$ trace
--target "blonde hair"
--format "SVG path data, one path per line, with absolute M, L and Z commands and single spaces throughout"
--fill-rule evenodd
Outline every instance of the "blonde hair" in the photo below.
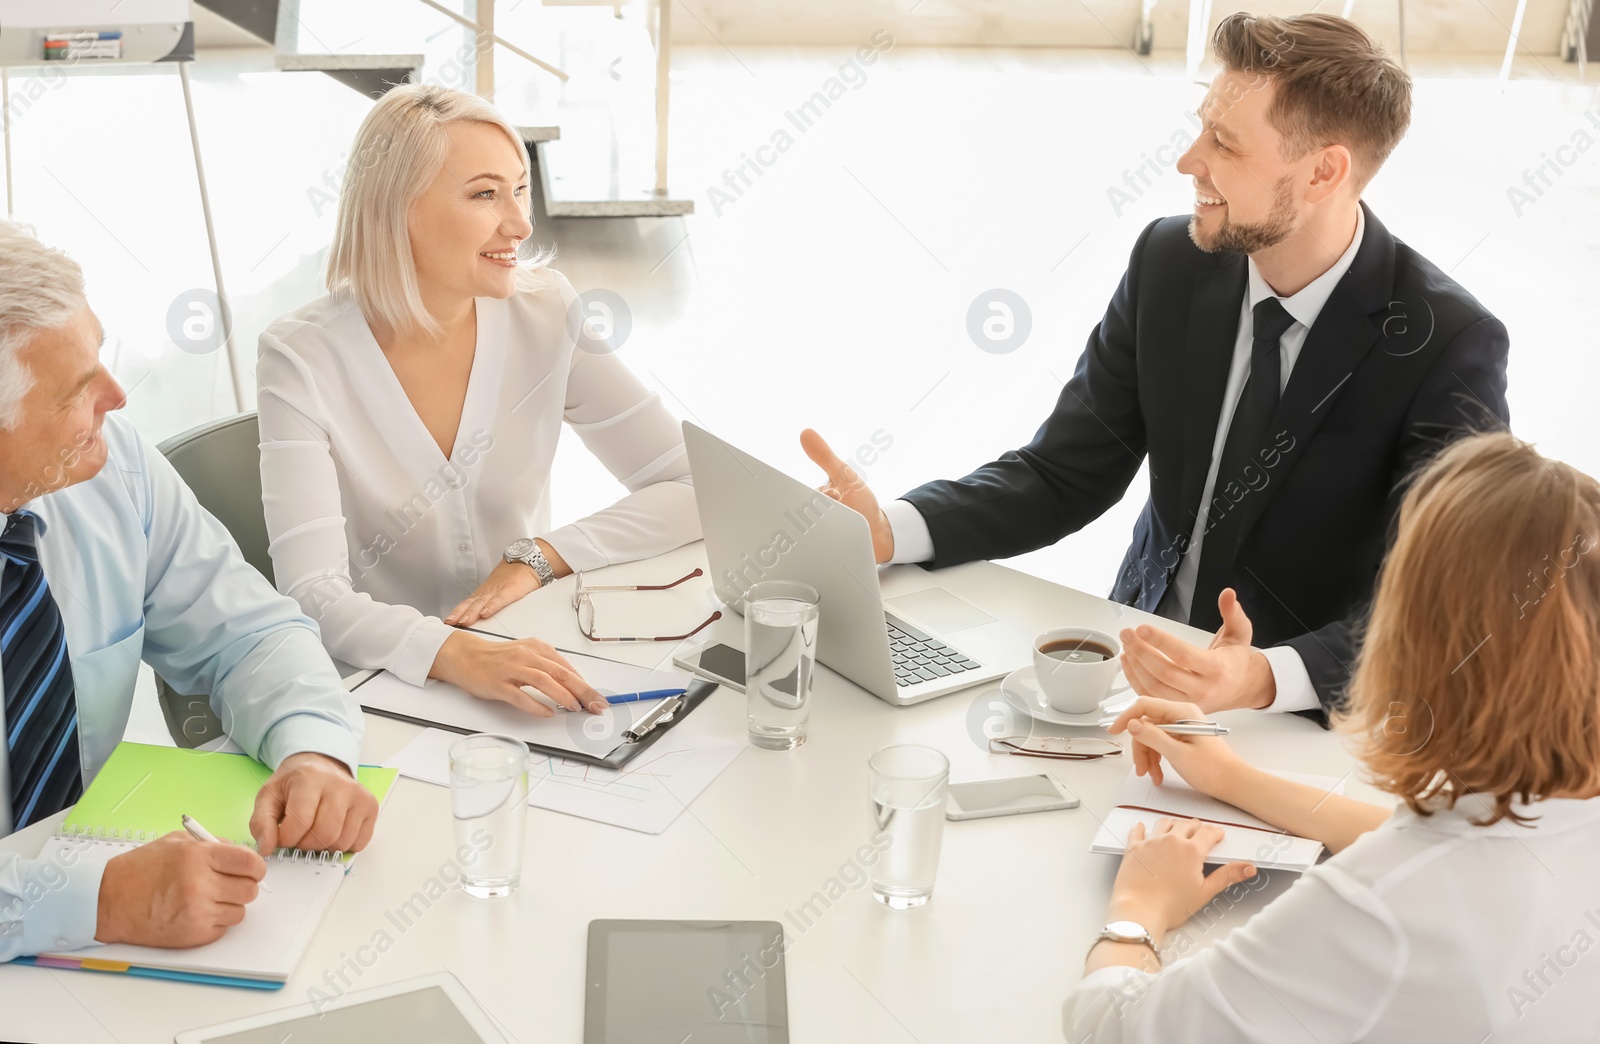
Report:
M 19 357 L 19 352 L 41 332 L 66 326 L 87 305 L 82 268 L 62 251 L 39 242 L 30 226 L 0 220 L 0 428 L 9 429 L 17 423 L 21 403 L 33 386 L 33 377 Z
M 496 108 L 473 94 L 436 85 L 401 85 L 383 95 L 363 121 L 354 140 L 341 187 L 336 226 L 327 261 L 325 283 L 331 294 L 351 293 L 368 321 L 398 331 L 438 332 L 439 326 L 422 301 L 408 234 L 409 207 L 428 188 L 442 167 L 449 147 L 445 127 L 456 122 L 484 123 L 501 128 L 523 159 L 525 177 L 528 172 L 526 146 L 518 132 Z M 545 251 L 518 266 L 519 278 L 547 264 L 554 251 Z
M 1361 737 L 1361 756 L 1378 787 L 1399 797 L 1421 815 L 1472 792 L 1493 797 L 1492 819 L 1526 823 L 1510 806 L 1556 795 L 1593 794 L 1600 786 L 1600 564 L 1588 555 L 1600 540 L 1600 483 L 1567 465 L 1549 460 L 1506 432 L 1465 437 L 1444 450 L 1417 475 L 1400 508 L 1396 541 L 1385 560 L 1341 725 Z

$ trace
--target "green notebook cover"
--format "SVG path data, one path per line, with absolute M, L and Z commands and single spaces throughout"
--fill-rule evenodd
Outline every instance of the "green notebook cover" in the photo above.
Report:
M 181 818 L 185 813 L 195 818 L 217 838 L 250 844 L 254 841 L 248 826 L 259 789 L 271 775 L 270 769 L 246 755 L 121 742 L 67 818 L 62 832 L 69 833 L 79 829 L 96 833 L 118 831 L 124 836 L 143 830 L 148 838 L 183 829 Z M 359 766 L 358 780 L 383 803 L 398 774 L 395 769 Z

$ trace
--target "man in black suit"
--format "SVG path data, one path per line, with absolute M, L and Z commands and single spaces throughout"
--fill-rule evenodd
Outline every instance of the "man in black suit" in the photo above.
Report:
M 1260 18 L 1237 13 L 1221 23 L 1212 42 L 1223 65 L 1201 108 L 1203 131 L 1176 166 L 1195 181 L 1193 215 L 1157 220 L 1139 235 L 1126 272 L 1053 411 L 1029 444 L 955 481 L 932 481 L 883 508 L 814 431 L 801 435 L 806 451 L 829 475 L 828 493 L 868 517 L 879 562 L 927 562 L 932 568 L 1025 553 L 1075 532 L 1118 501 L 1148 454 L 1151 490 L 1110 597 L 1217 633 L 1207 650 L 1148 626 L 1122 631 L 1124 668 L 1136 692 L 1217 710 L 1244 707 L 1300 711 L 1325 722 L 1350 675 L 1360 617 L 1369 600 L 1407 477 L 1451 436 L 1506 421 L 1506 328 L 1456 282 L 1389 232 L 1359 197 L 1409 124 L 1410 80 L 1355 24 L 1329 15 Z

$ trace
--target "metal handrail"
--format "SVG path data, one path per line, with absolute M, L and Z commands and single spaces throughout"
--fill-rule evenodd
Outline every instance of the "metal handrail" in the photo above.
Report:
M 419 0 L 424 4 L 471 30 L 476 34 L 486 34 L 492 42 L 503 47 L 555 76 L 563 82 L 569 81 L 569 75 L 564 71 L 540 59 L 489 30 L 485 26 L 451 10 L 432 0 Z M 490 9 L 492 12 L 492 0 L 490 0 Z M 489 21 L 492 26 L 492 13 Z
M 1578 62 L 1580 79 L 1586 79 L 1587 44 L 1593 11 L 1594 0 L 1571 0 L 1567 17 L 1564 24 L 1561 42 L 1561 49 L 1564 60 L 1571 61 Z

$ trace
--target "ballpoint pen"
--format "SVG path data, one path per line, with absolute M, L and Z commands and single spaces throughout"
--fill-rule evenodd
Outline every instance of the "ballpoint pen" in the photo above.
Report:
M 686 694 L 688 690 L 683 688 L 670 688 L 612 695 L 604 697 L 607 703 L 614 705 L 663 699 Z M 562 712 L 570 709 L 542 693 L 524 687 L 524 691 L 554 711 Z
M 684 695 L 689 690 L 682 688 L 668 688 L 607 696 L 606 701 L 611 704 L 621 704 L 654 700 Z
M 1230 729 L 1226 726 L 1213 722 L 1194 719 L 1185 719 L 1176 722 L 1156 724 L 1156 727 L 1171 735 L 1204 736 L 1223 736 L 1229 734 Z
M 218 838 L 213 835 L 195 818 L 183 813 L 181 820 L 184 829 L 197 840 L 204 842 L 219 842 Z M 269 893 L 273 891 L 264 884 L 257 883 L 260 891 Z
M 205 842 L 218 842 L 217 838 L 210 833 L 199 821 L 184 813 L 181 818 L 182 825 L 189 834 L 196 839 Z
M 1193 719 L 1184 719 L 1173 723 L 1149 723 L 1170 735 L 1203 736 L 1224 736 L 1230 733 L 1229 727 L 1218 723 Z M 1100 720 L 1099 725 L 1104 729 L 1115 722 L 1116 717 L 1108 717 Z

